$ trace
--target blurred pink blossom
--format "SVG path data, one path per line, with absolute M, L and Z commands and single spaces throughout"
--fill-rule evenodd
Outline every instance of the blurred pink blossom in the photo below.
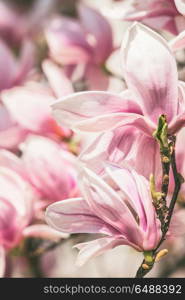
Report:
M 23 236 L 23 232 L 24 228 L 28 225 L 31 220 L 33 212 L 33 206 L 32 208 L 33 200 L 33 195 L 32 190 L 28 184 L 15 172 L 9 169 L 4 167 L 0 167 L 0 183 L 1 187 L 0 192 L 0 256 L 1 266 L 0 275 L 3 275 L 5 267 L 5 261 L 3 262 L 3 258 L 5 259 L 5 251 L 14 247 L 18 245 Z
M 183 0 L 147 0 L 143 1 L 137 0 L 126 0 L 116 5 L 113 11 L 107 12 L 108 15 L 116 18 L 123 19 L 126 21 L 139 21 L 150 27 L 151 27 L 157 30 L 163 29 L 168 31 L 176 35 L 181 31 L 185 29 L 185 21 L 184 17 L 185 11 L 185 4 Z
M 111 27 L 107 20 L 97 11 L 84 5 L 78 5 L 79 21 L 71 18 L 59 17 L 54 18 L 46 29 L 45 33 L 51 56 L 53 60 L 62 65 L 64 65 L 67 73 L 71 78 L 76 77 L 80 79 L 86 79 L 87 84 L 90 89 L 106 89 L 108 82 L 108 76 L 101 70 L 106 60 L 113 51 L 113 44 Z
M 43 137 L 37 136 L 30 136 L 25 142 L 22 146 L 23 153 L 22 158 L 23 163 L 28 180 L 40 194 L 40 197 L 44 200 L 43 204 L 45 205 L 52 202 L 65 199 L 71 197 L 78 195 L 77 180 L 77 173 L 75 169 L 76 160 L 74 156 L 69 152 L 63 149 L 62 146 L 51 140 Z
M 1 0 L 0 3 L 0 37 L 10 45 L 16 46 L 22 43 L 25 39 L 29 38 L 33 38 L 39 34 L 44 26 L 45 23 L 48 16 L 53 10 L 56 4 L 56 0 L 35 0 L 33 4 L 29 10 L 21 10 L 15 3 L 11 4 Z
M 33 44 L 29 41 L 25 40 L 22 46 L 19 57 L 17 59 L 11 51 L 9 47 L 1 40 L 0 41 L 0 66 L 1 70 L 0 77 L 0 91 L 11 88 L 13 86 L 22 84 L 25 81 L 34 65 L 34 55 L 35 53 Z
M 105 237 L 86 243 L 75 245 L 80 251 L 77 262 L 80 265 L 84 264 L 89 258 L 99 255 L 108 250 L 120 245 L 128 245 L 139 251 L 145 251 L 154 249 L 160 241 L 161 235 L 160 223 L 156 216 L 155 210 L 153 206 L 149 188 L 149 184 L 146 179 L 138 174 L 127 166 L 120 168 L 109 164 L 106 170 L 106 174 L 114 184 L 115 190 L 102 179 L 90 170 L 85 168 L 81 174 L 81 187 L 83 198 L 70 199 L 55 203 L 48 207 L 46 213 L 46 220 L 50 226 L 58 230 L 70 233 L 94 233 L 104 234 Z
M 1 93 L 2 103 L 5 105 L 0 107 L 0 114 L 2 115 L 0 125 L 0 147 L 10 149 L 15 148 L 24 140 L 28 133 L 31 133 L 45 135 L 57 139 L 71 136 L 71 131 L 66 128 L 58 126 L 51 114 L 50 104 L 54 101 L 56 97 L 64 96 L 73 92 L 73 88 L 71 83 L 62 72 L 55 64 L 48 60 L 43 62 L 43 70 L 49 82 L 50 86 L 49 86 L 35 82 L 28 82 L 23 86 L 16 87 L 6 90 Z

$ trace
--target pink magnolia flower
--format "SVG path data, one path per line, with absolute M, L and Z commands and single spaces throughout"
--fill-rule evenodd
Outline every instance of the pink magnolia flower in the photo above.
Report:
M 92 90 L 93 88 L 100 89 L 106 89 L 108 82 L 108 76 L 104 74 L 101 68 L 113 50 L 112 32 L 111 27 L 104 17 L 100 13 L 93 9 L 83 5 L 78 6 L 79 21 L 71 18 L 59 17 L 54 18 L 46 29 L 45 33 L 51 56 L 54 61 L 65 66 L 65 70 L 70 77 L 80 80 L 85 78 L 87 84 Z
M 85 154 L 85 160 L 95 164 L 99 169 L 102 160 L 112 155 L 111 161 L 120 162 L 126 155 L 129 160 L 136 156 L 136 162 L 139 168 L 144 169 L 145 175 L 154 171 L 158 150 L 158 146 L 152 136 L 152 134 L 157 127 L 158 119 L 160 115 L 165 114 L 168 122 L 170 135 L 176 133 L 185 125 L 184 85 L 178 81 L 177 69 L 175 60 L 168 45 L 164 39 L 156 33 L 141 24 L 134 24 L 128 31 L 123 43 L 122 51 L 121 51 L 125 77 L 128 88 L 120 94 L 116 94 L 107 92 L 83 92 L 74 94 L 65 98 L 61 98 L 52 105 L 53 110 L 53 114 L 60 124 L 62 124 L 81 132 L 95 132 L 101 134 L 89 147 Z M 101 158 L 98 163 L 97 157 Z M 127 143 L 123 142 L 125 138 Z M 148 161 L 146 165 L 146 156 Z
M 31 189 L 29 185 L 17 174 L 9 169 L 4 167 L 0 167 L 0 182 L 1 186 L 0 193 L 0 276 L 2 276 L 5 270 L 5 251 L 10 249 L 18 245 L 23 236 L 23 232 L 25 228 L 29 223 L 32 217 L 32 208 L 33 194 Z
M 2 94 L 2 90 L 9 89 L 15 86 L 23 83 L 28 77 L 30 72 L 33 67 L 34 63 L 34 48 L 30 41 L 24 41 L 21 49 L 19 58 L 15 58 L 12 52 L 4 42 L 0 40 L 0 66 L 1 70 L 0 77 L 0 93 L 1 91 L 0 97 L 1 101 Z M 0 147 L 3 148 L 12 149 L 16 147 L 25 137 L 26 131 L 25 129 L 20 127 L 15 120 L 13 120 L 5 106 L 1 102 L 0 107 Z
M 6 108 L 1 104 L 0 105 L 0 148 L 11 149 L 16 149 L 18 144 L 22 142 L 25 138 L 26 134 L 27 133 L 25 129 L 21 128 L 15 121 L 13 121 Z
M 44 25 L 46 18 L 53 10 L 56 4 L 56 0 L 36 0 L 31 6 L 28 10 L 20 9 L 18 5 L 15 3 L 11 5 L 11 4 L 1 0 L 0 3 L 0 37 L 4 40 L 9 44 L 15 46 L 22 43 L 26 39 L 35 37 L 41 30 Z
M 49 201 L 49 203 L 60 200 L 67 199 L 65 198 L 76 196 L 78 192 L 77 185 L 77 174 L 75 168 L 75 157 L 69 152 L 63 149 L 62 146 L 51 140 L 43 137 L 37 136 L 30 136 L 22 147 L 23 152 L 22 159 L 26 174 L 28 180 L 40 194 L 40 197 L 44 200 L 45 206 Z
M 116 166 L 109 165 L 106 169 L 106 181 L 99 177 L 87 168 L 84 169 L 81 175 L 81 186 L 83 198 L 70 199 L 55 203 L 48 207 L 46 213 L 46 220 L 51 227 L 69 233 L 95 233 L 104 234 L 105 237 L 86 243 L 75 245 L 80 251 L 78 258 L 78 264 L 81 265 L 87 261 L 91 257 L 101 254 L 106 251 L 120 245 L 128 245 L 139 251 L 145 251 L 154 249 L 159 242 L 161 235 L 160 223 L 156 216 L 155 210 L 153 206 L 148 183 L 146 179 L 138 174 L 127 166 L 120 168 Z M 114 189 L 106 182 L 111 179 Z
M 57 125 L 51 114 L 50 104 L 57 97 L 63 96 L 73 92 L 72 84 L 58 67 L 50 61 L 44 61 L 43 66 L 44 72 L 48 79 L 50 86 L 48 86 L 36 83 L 28 83 L 23 86 L 13 88 L 2 92 L 1 96 L 4 106 L 2 106 L 0 112 L 2 112 L 2 123 L 0 133 L 0 146 L 9 149 L 16 148 L 20 142 L 24 140 L 28 133 L 42 134 L 57 139 L 63 137 L 69 137 L 72 132 L 68 129 Z
M 34 48 L 30 41 L 26 40 L 23 44 L 21 49 L 19 58 L 17 60 L 13 54 L 6 44 L 1 40 L 0 41 L 0 66 L 1 70 L 0 79 L 0 91 L 11 88 L 13 86 L 22 84 L 26 79 L 34 64 Z
M 185 11 L 185 4 L 183 0 L 147 0 L 143 1 L 137 0 L 127 0 L 120 4 L 111 12 L 108 14 L 127 21 L 140 21 L 146 25 L 158 30 L 163 29 L 168 31 L 176 35 L 181 31 L 185 29 L 185 21 L 184 17 Z
M 0 182 L 1 186 L 0 193 L 0 277 L 3 276 L 5 269 L 5 259 L 7 251 L 20 245 L 21 240 L 29 237 L 38 238 L 55 241 L 55 242 L 63 238 L 67 238 L 69 235 L 65 233 L 58 232 L 45 224 L 36 224 L 36 207 L 36 203 L 38 200 L 38 195 L 29 183 L 27 174 L 22 160 L 10 152 L 5 150 L 0 150 Z

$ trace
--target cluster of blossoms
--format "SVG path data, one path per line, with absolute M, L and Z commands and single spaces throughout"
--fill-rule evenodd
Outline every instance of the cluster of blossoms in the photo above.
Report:
M 22 6 L 0 1 L 0 176 L 0 276 L 11 276 L 10 271 L 11 260 L 14 255 L 24 257 L 30 264 L 30 257 L 42 258 L 42 254 L 57 246 L 65 239 L 70 239 L 72 234 L 95 234 L 96 239 L 75 245 L 80 250 L 76 262 L 80 267 L 90 259 L 118 246 L 126 245 L 144 254 L 144 259 L 137 273 L 137 277 L 143 277 L 152 269 L 154 264 L 169 251 L 162 246 L 166 239 L 171 246 L 176 240 L 173 225 L 176 213 L 183 210 L 185 198 L 185 188 L 183 184 L 183 177 L 185 170 L 185 155 L 183 145 L 185 137 L 185 85 L 183 81 L 178 80 L 178 65 L 176 59 L 176 51 L 185 48 L 185 2 L 181 0 L 155 0 L 139 1 L 135 0 L 111 1 L 112 9 L 100 7 L 96 9 L 86 5 L 85 1 L 64 1 L 63 4 L 53 0 L 36 0 Z M 122 75 L 118 77 L 107 63 L 118 47 Z M 119 32 L 122 37 L 122 46 L 115 41 L 114 23 L 118 18 L 121 23 L 127 22 L 124 28 L 120 27 Z M 168 42 L 162 35 L 167 31 L 173 35 Z M 178 219 L 176 223 L 184 223 Z

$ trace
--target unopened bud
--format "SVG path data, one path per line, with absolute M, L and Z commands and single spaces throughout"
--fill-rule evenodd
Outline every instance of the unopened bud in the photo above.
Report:
M 156 256 L 155 258 L 155 262 L 159 262 L 157 261 L 161 260 L 161 258 L 162 258 L 168 254 L 168 250 L 166 249 L 162 249 L 164 250 L 159 251 Z
M 162 162 L 165 163 L 169 163 L 170 161 L 170 160 L 167 156 L 163 156 L 162 158 Z
M 163 177 L 163 184 L 166 184 L 166 186 L 169 182 L 169 177 L 166 173 Z
M 149 270 L 150 268 L 151 267 L 146 264 L 142 264 L 142 268 L 145 270 Z

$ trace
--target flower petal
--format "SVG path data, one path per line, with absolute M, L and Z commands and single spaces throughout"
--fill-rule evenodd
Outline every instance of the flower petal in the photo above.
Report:
M 133 145 L 137 139 L 139 132 L 132 127 L 126 127 L 119 127 L 114 130 L 106 132 L 101 134 L 92 141 L 81 153 L 79 157 L 79 160 L 86 164 L 88 167 L 97 173 L 101 173 L 104 169 L 103 162 L 107 161 L 115 163 L 121 163 L 132 150 Z
M 102 238 L 85 243 L 81 243 L 74 246 L 74 247 L 79 249 L 80 251 L 77 258 L 76 265 L 80 267 L 81 266 L 85 264 L 89 259 L 97 256 L 102 254 L 106 251 L 115 248 L 116 246 L 123 245 L 128 245 L 127 241 L 126 241 L 123 239 L 119 239 L 108 237 L 104 237 L 106 238 Z
M 49 95 L 45 90 L 36 86 L 31 87 L 16 87 L 10 90 L 7 90 L 2 93 L 2 100 L 4 104 L 8 110 L 13 120 L 17 122 L 22 127 L 33 132 L 40 133 L 49 132 L 52 130 L 51 121 L 52 118 L 51 115 L 50 103 L 53 101 L 53 97 Z
M 15 171 L 18 174 L 22 177 L 24 178 L 26 176 L 22 160 L 17 156 L 12 153 L 12 152 L 3 149 L 1 150 L 0 151 L 0 165 L 1 167 L 5 167 Z
M 47 223 L 55 229 L 61 231 L 68 233 L 101 233 L 111 235 L 116 231 L 112 227 L 107 225 L 100 219 L 95 215 L 93 213 L 90 209 L 87 203 L 84 199 L 80 198 L 75 198 L 73 199 L 69 199 L 54 203 L 47 208 L 46 213 L 46 219 Z
M 123 54 L 123 61 L 126 80 L 129 88 L 137 94 L 142 107 L 143 113 L 155 122 L 157 122 L 160 115 L 162 114 L 166 114 L 169 122 L 177 113 L 177 102 L 178 96 L 177 81 L 178 79 L 176 63 L 167 43 L 162 37 L 142 24 L 134 23 L 127 32 L 127 35 L 123 42 L 122 50 Z
M 65 239 L 69 237 L 69 234 L 60 232 L 52 228 L 45 224 L 35 224 L 30 226 L 29 226 L 24 229 L 23 232 L 24 237 L 34 237 L 44 239 L 46 239 L 57 242 L 58 241 L 61 239 Z
M 90 90 L 100 90 L 105 91 L 108 89 L 109 83 L 109 78 L 108 74 L 105 74 L 100 68 L 100 67 L 94 64 L 88 64 L 85 73 L 85 81 L 87 85 L 89 91 Z
M 51 57 L 58 63 L 66 65 L 70 64 L 87 63 L 91 59 L 93 51 L 91 46 L 87 43 L 85 30 L 83 30 L 80 24 L 72 19 L 68 18 L 62 18 L 58 17 L 53 19 L 49 25 L 45 32 L 47 42 L 49 46 Z
M 97 63 L 101 63 L 105 62 L 105 61 L 111 53 L 113 49 L 113 47 L 112 32 L 111 27 L 107 20 L 97 11 L 96 10 L 91 8 L 84 5 L 79 5 L 79 9 L 78 7 L 81 22 L 84 27 L 87 31 L 89 33 L 93 35 L 95 39 L 95 44 L 94 48 L 95 56 L 95 60 Z
M 52 104 L 53 114 L 56 120 L 62 125 L 75 129 L 83 131 L 90 131 L 99 132 L 108 130 L 115 127 L 126 125 L 132 125 L 140 128 L 146 132 L 150 134 L 155 130 L 155 124 L 146 119 L 142 116 L 140 108 L 138 104 L 134 101 L 130 100 L 131 94 L 127 89 L 123 94 L 118 95 L 113 93 L 107 92 L 98 91 L 86 92 L 82 92 L 76 93 L 67 97 L 60 99 Z
M 81 181 L 81 190 L 90 208 L 94 213 L 96 215 L 105 222 L 115 228 L 119 233 L 127 238 L 131 242 L 137 245 L 139 245 L 141 238 L 140 234 L 140 230 L 136 221 L 134 217 L 129 209 L 121 197 L 104 181 L 94 173 L 90 169 L 84 168 L 80 177 Z
M 171 40 L 169 44 L 172 50 L 173 51 L 177 51 L 182 49 L 185 48 L 185 31 L 182 31 L 180 34 L 173 39 Z
M 1 67 L 0 78 L 0 91 L 4 89 L 10 88 L 12 84 L 14 76 L 16 69 L 16 62 L 10 50 L 3 41 L 0 40 L 0 63 Z
M 69 79 L 68 79 L 64 73 L 61 68 L 60 68 L 50 60 L 44 60 L 43 64 L 42 62 L 42 67 L 47 78 L 54 92 L 56 97 L 60 97 L 73 93 L 73 88 L 72 84 Z
M 185 1 L 183 0 L 174 0 L 176 6 L 178 11 L 183 15 L 185 15 Z
M 18 59 L 18 64 L 16 70 L 13 80 L 13 85 L 18 85 L 23 82 L 25 81 L 33 67 L 35 62 L 35 48 L 33 44 L 28 40 L 25 40 L 22 47 L 19 60 Z

